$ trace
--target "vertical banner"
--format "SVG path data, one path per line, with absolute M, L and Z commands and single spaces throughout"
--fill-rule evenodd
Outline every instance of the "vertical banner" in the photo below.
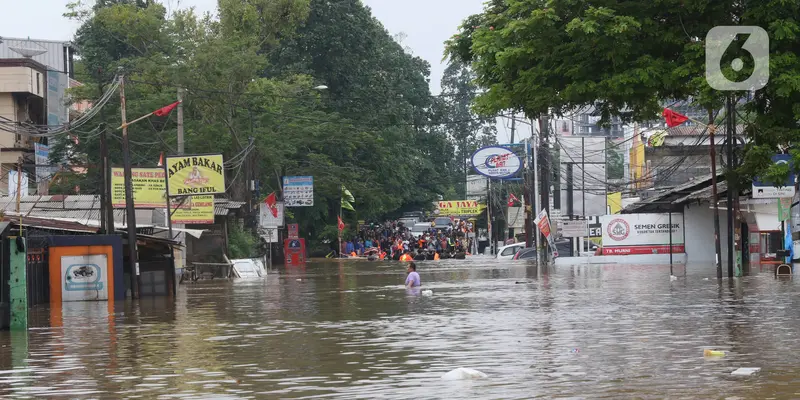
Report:
M 313 186 L 313 176 L 287 176 L 283 178 L 283 196 L 286 207 L 309 207 L 314 205 Z
M 28 186 L 29 182 L 27 173 L 22 172 L 21 177 L 21 181 L 20 183 L 19 173 L 15 170 L 11 170 L 8 174 L 8 192 L 9 196 L 17 196 L 17 189 L 19 185 L 20 191 L 20 197 L 28 196 Z
M 546 239 L 550 248 L 551 252 L 554 257 L 558 257 L 558 253 L 555 244 L 554 236 L 551 231 L 551 227 L 549 218 L 546 210 L 543 209 L 537 216 L 534 222 L 536 223 L 539 230 Z
M 783 222 L 788 220 L 791 216 L 791 208 L 792 198 L 780 198 L 778 202 L 778 215 L 779 221 Z
M 67 122 L 67 109 L 65 99 L 65 93 L 68 81 L 66 74 L 58 71 L 50 70 L 47 73 L 47 124 L 52 126 L 61 125 Z
M 49 162 L 49 146 L 39 143 L 34 143 L 34 156 L 36 181 L 39 195 L 48 195 L 49 184 L 51 177 L 52 169 Z

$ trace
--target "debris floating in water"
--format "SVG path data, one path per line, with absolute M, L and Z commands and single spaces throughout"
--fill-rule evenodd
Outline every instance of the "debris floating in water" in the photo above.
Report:
M 302 279 L 301 278 L 297 278 L 296 281 L 298 282 L 302 282 Z
M 431 296 L 433 295 L 433 291 L 431 290 L 424 290 L 420 293 L 424 296 Z
M 441 379 L 450 381 L 457 380 L 468 380 L 483 379 L 488 378 L 488 375 L 480 371 L 468 368 L 458 368 L 444 374 Z
M 579 353 L 580 351 L 580 349 L 576 348 L 574 348 L 570 350 L 570 353 Z
M 761 368 L 759 367 L 741 367 L 743 368 L 739 368 L 731 373 L 731 375 L 736 376 L 749 376 L 754 374 L 758 372 L 760 372 Z
M 727 354 L 723 351 L 705 349 L 703 353 L 705 357 L 723 357 Z
M 676 281 L 678 278 L 676 276 L 672 275 L 670 277 L 670 281 Z

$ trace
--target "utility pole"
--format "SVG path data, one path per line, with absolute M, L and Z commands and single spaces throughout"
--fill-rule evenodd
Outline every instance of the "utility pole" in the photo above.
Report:
M 735 244 L 734 215 L 734 204 L 735 182 L 731 179 L 727 179 L 727 228 L 728 238 L 727 243 L 728 247 L 727 251 L 728 257 L 728 275 L 729 279 L 734 277 L 734 248 Z M 727 158 L 727 163 L 729 171 L 734 168 L 733 163 L 733 103 L 729 94 L 726 98 L 726 122 Z
M 177 98 L 178 102 L 177 109 L 177 151 L 179 155 L 183 155 L 185 150 L 184 147 L 184 125 L 183 120 L 184 116 L 183 109 L 183 102 L 184 88 L 177 88 Z
M 535 132 L 534 121 L 531 119 L 531 138 L 533 158 L 533 172 L 534 184 L 531 190 L 531 196 L 534 202 L 534 206 L 531 213 L 531 217 L 538 215 L 540 208 L 540 200 L 538 194 L 539 188 L 539 184 L 538 145 L 538 139 Z M 539 231 L 537 226 L 532 226 L 533 234 L 535 240 L 537 265 L 539 265 L 541 261 L 541 245 L 540 247 L 541 240 Z
M 126 114 L 126 106 L 124 73 L 119 76 L 120 82 L 120 93 L 122 137 L 123 141 L 122 145 L 123 155 L 127 222 L 127 226 L 129 250 L 130 263 L 132 270 L 132 296 L 135 300 L 139 298 L 139 282 L 140 276 L 139 265 L 137 255 L 137 247 L 136 224 L 134 203 L 132 185 L 132 170 L 129 143 Z
M 718 203 L 719 201 L 717 183 L 716 154 L 714 133 L 716 129 L 714 118 L 713 111 L 710 107 L 708 111 L 709 121 L 709 126 L 708 124 L 710 143 L 710 149 L 712 176 L 712 201 L 714 212 L 715 251 L 715 261 L 717 276 L 718 280 L 722 279 L 721 252 L 719 210 Z
M 511 126 L 510 143 L 515 143 L 515 124 L 516 122 L 514 113 L 512 111 L 511 120 Z
M 533 207 L 533 192 L 532 173 L 530 152 L 531 148 L 530 144 L 526 146 L 525 169 L 523 191 L 525 223 L 525 233 L 526 247 L 530 248 L 533 246 L 534 238 L 534 233 L 532 221 Z M 531 128 L 531 144 L 533 140 L 533 128 Z M 532 211 L 527 211 L 529 207 Z
M 549 201 L 550 183 L 550 164 L 549 160 L 550 154 L 548 145 L 549 129 L 549 116 L 546 114 L 539 119 L 540 143 L 539 149 L 541 153 L 539 160 L 541 163 L 539 170 L 541 175 L 540 202 L 540 208 L 546 211 L 551 221 L 551 228 L 553 225 L 552 217 L 550 213 Z M 544 261 L 549 262 L 549 251 L 548 241 L 545 239 L 541 241 L 544 252 Z

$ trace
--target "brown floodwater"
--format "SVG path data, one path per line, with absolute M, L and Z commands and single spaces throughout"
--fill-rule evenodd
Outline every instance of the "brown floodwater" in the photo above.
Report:
M 68 303 L 59 308 L 38 307 L 31 312 L 31 329 L 26 333 L 0 332 L 0 398 L 187 398 L 506 399 L 561 398 L 783 399 L 800 398 L 800 325 L 797 281 L 776 279 L 766 273 L 718 284 L 711 269 L 676 269 L 677 281 L 670 281 L 668 267 L 614 266 L 555 267 L 545 271 L 525 263 L 478 258 L 419 263 L 424 288 L 433 295 L 403 289 L 404 267 L 401 263 L 341 262 L 313 263 L 302 269 L 280 269 L 265 279 L 202 282 L 181 286 L 176 300 L 160 298 L 124 303 Z M 442 381 L 442 374 L 461 366 L 485 372 L 489 378 L 472 381 Z M 761 373 L 747 377 L 730 376 L 738 367 L 761 367 Z M 725 357 L 704 358 L 703 349 L 725 350 Z

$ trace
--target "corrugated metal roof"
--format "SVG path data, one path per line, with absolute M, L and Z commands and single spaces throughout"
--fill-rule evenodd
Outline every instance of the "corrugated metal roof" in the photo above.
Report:
M 707 187 L 710 183 L 712 175 L 709 174 L 685 183 L 668 190 L 665 190 L 646 199 L 635 203 L 623 208 L 622 213 L 630 213 L 653 212 L 672 207 L 674 201 L 680 198 Z M 718 179 L 721 179 L 721 174 Z
M 55 41 L 19 38 L 3 37 L 0 43 L 0 58 L 4 59 L 25 58 L 21 55 L 9 48 L 16 47 L 45 50 L 47 52 L 32 57 L 32 59 L 45 65 L 48 69 L 55 70 L 66 73 L 64 65 L 64 48 L 68 47 L 72 48 L 74 53 L 74 48 L 69 41 Z
M 215 216 L 227 216 L 230 211 L 230 210 L 223 205 L 215 205 Z
M 709 186 L 695 191 L 683 197 L 681 197 L 672 201 L 672 204 L 677 205 L 684 204 L 692 201 L 711 200 L 713 193 L 713 186 Z M 721 196 L 727 193 L 727 181 L 722 181 L 717 183 L 718 196 Z

